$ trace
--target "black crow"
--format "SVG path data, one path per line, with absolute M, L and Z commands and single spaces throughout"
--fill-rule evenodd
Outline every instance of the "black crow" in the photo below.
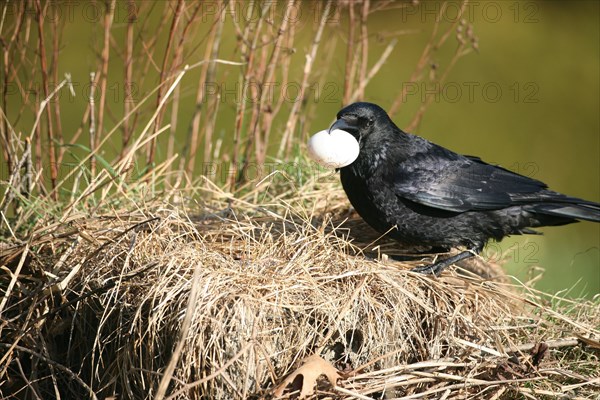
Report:
M 343 187 L 352 205 L 363 219 L 376 230 L 408 245 L 428 246 L 437 251 L 446 251 L 458 247 L 467 248 L 457 255 L 440 261 L 432 265 L 415 268 L 418 272 L 438 274 L 449 265 L 480 252 L 490 239 L 499 241 L 507 235 L 537 233 L 532 228 L 544 226 L 563 225 L 583 220 L 600 222 L 600 204 L 568 196 L 552 191 L 542 182 L 487 163 L 477 157 L 461 155 L 398 128 L 382 108 L 372 103 L 358 102 L 343 108 L 337 115 L 337 121 L 329 128 L 343 130 L 353 135 L 359 144 L 359 155 L 352 163 L 339 169 Z

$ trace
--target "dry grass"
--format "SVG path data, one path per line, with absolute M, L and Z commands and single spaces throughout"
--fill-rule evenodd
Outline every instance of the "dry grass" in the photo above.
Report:
M 78 130 L 67 138 L 61 128 L 69 118 L 54 97 L 74 86 L 68 74 L 53 91 L 51 81 L 59 83 L 57 62 L 66 19 L 47 19 L 50 1 L 22 2 L 15 7 L 2 6 L 1 24 L 10 35 L 0 65 L 4 85 L 29 94 L 40 76 L 43 96 L 15 103 L 4 93 L 0 100 L 0 138 L 7 179 L 0 180 L 0 289 L 0 397 L 24 399 L 251 399 L 272 397 L 273 388 L 300 365 L 303 358 L 317 353 L 337 367 L 343 378 L 334 386 L 321 384 L 313 398 L 585 398 L 595 398 L 600 390 L 598 353 L 600 333 L 599 301 L 569 300 L 549 296 L 504 276 L 500 268 L 480 260 L 459 275 L 451 270 L 438 279 L 409 272 L 413 264 L 390 261 L 387 256 L 400 253 L 395 242 L 380 239 L 352 213 L 337 180 L 316 180 L 300 167 L 300 179 L 289 179 L 279 170 L 258 183 L 239 178 L 246 166 L 263 163 L 276 150 L 279 159 L 303 162 L 296 150 L 312 130 L 316 104 L 307 100 L 307 84 L 321 84 L 340 71 L 329 67 L 337 45 L 346 46 L 343 102 L 364 97 L 368 85 L 393 50 L 401 33 L 394 33 L 374 64 L 368 58 L 373 30 L 366 29 L 372 12 L 389 12 L 396 4 L 385 2 L 326 2 L 312 25 L 312 38 L 306 50 L 295 52 L 297 27 L 286 18 L 298 1 L 282 3 L 265 2 L 264 14 L 246 21 L 232 2 L 221 2 L 218 14 L 193 2 L 126 2 L 135 10 L 124 24 L 113 24 L 113 6 L 94 27 L 99 33 L 97 67 L 90 75 L 99 96 L 87 103 Z M 478 46 L 471 27 L 459 23 L 446 26 L 437 22 L 409 81 L 443 82 L 458 59 Z M 239 97 L 258 100 L 236 102 L 234 119 L 224 114 L 219 95 L 204 90 L 223 75 L 237 76 Z M 254 96 L 250 82 L 300 83 L 301 93 L 295 104 L 286 104 L 281 97 Z M 111 103 L 106 96 L 108 65 L 122 60 L 126 103 Z M 236 170 L 218 183 L 191 180 L 202 160 Z M 444 70 L 432 70 L 439 47 L 451 45 L 455 36 L 457 48 Z M 77 161 L 67 172 L 52 169 L 45 179 L 44 165 L 60 165 L 72 154 Z M 179 108 L 191 100 L 185 88 L 194 91 L 194 111 L 187 122 Z M 223 29 L 236 30 L 236 42 L 227 49 L 222 38 Z M 228 152 L 218 121 L 234 136 Z M 410 125 L 418 124 L 432 97 L 427 98 Z M 400 92 L 390 112 L 397 113 L 407 93 Z M 158 26 L 147 26 L 152 11 L 162 15 Z M 347 21 L 347 42 L 338 39 L 342 20 Z M 130 89 L 134 83 L 142 90 L 134 102 Z M 302 70 L 294 72 L 290 65 L 299 57 Z M 166 46 L 157 45 L 162 36 L 169 37 Z M 52 31 L 52 40 L 43 40 L 46 31 Z M 166 143 L 166 154 L 155 151 Z M 185 76 L 193 85 L 180 84 Z
M 437 279 L 410 272 L 407 265 L 376 257 L 389 242 L 370 244 L 372 237 L 355 217 L 345 222 L 347 203 L 341 190 L 327 185 L 319 190 L 301 188 L 302 198 L 289 192 L 268 202 L 252 203 L 255 193 L 236 199 L 212 186 L 193 194 L 207 200 L 201 206 L 157 199 L 142 206 L 134 205 L 93 217 L 74 213 L 63 225 L 45 220 L 26 241 L 2 248 L 3 272 L 1 286 L 8 289 L 2 302 L 0 393 L 25 398 L 162 398 L 193 399 L 270 398 L 273 387 L 298 366 L 302 358 L 317 353 L 333 363 L 345 376 L 336 387 L 320 386 L 315 398 L 512 398 L 519 394 L 529 398 L 592 398 L 599 393 L 598 346 L 600 314 L 598 303 L 550 298 L 525 286 L 450 272 Z M 590 338 L 586 344 L 576 337 Z

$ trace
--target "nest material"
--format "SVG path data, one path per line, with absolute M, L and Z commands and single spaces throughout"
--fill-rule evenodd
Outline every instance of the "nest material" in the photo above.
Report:
M 0 285 L 8 291 L 2 308 L 0 394 L 32 398 L 84 398 L 151 399 L 166 393 L 166 398 L 199 399 L 271 398 L 275 386 L 302 364 L 300 360 L 316 353 L 336 366 L 343 377 L 336 385 L 318 384 L 312 397 L 316 398 L 513 398 L 517 392 L 527 396 L 592 396 L 600 390 L 597 343 L 600 314 L 597 303 L 564 301 L 559 311 L 531 288 L 452 271 L 437 278 L 410 272 L 411 263 L 397 263 L 380 256 L 393 252 L 393 242 L 373 240 L 358 220 L 346 221 L 346 211 L 334 209 L 332 215 L 290 206 L 273 210 L 245 206 L 245 212 L 206 213 L 194 219 L 173 207 L 158 207 L 129 214 L 90 218 L 84 215 L 71 217 L 67 223 L 36 231 L 26 244 L 2 247 L 4 264 L 11 271 L 21 271 L 17 279 L 4 271 Z

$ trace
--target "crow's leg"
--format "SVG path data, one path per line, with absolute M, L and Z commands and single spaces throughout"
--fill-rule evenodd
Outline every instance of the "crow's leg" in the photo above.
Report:
M 476 248 L 463 251 L 456 255 L 439 261 L 433 264 L 429 265 L 422 266 L 414 268 L 411 271 L 417 272 L 425 274 L 432 274 L 438 276 L 444 269 L 453 264 L 459 261 L 472 257 L 476 255 L 481 251 L 481 246 L 474 247 Z

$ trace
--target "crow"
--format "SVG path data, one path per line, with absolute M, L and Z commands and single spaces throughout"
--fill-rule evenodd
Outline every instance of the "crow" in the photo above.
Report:
M 341 182 L 349 201 L 361 217 L 377 231 L 407 245 L 425 246 L 437 252 L 450 251 L 453 247 L 466 249 L 456 255 L 432 264 L 415 268 L 417 272 L 438 275 L 449 265 L 480 253 L 489 239 L 499 241 L 507 235 L 539 233 L 530 228 L 564 225 L 583 220 L 600 222 L 600 204 L 551 191 L 545 183 L 487 163 L 478 157 L 461 155 L 415 135 L 407 133 L 398 128 L 382 108 L 373 103 L 359 102 L 344 107 L 337 115 L 337 119 L 328 130 L 340 129 L 350 133 L 359 142 L 359 155 L 352 163 L 339 169 Z

